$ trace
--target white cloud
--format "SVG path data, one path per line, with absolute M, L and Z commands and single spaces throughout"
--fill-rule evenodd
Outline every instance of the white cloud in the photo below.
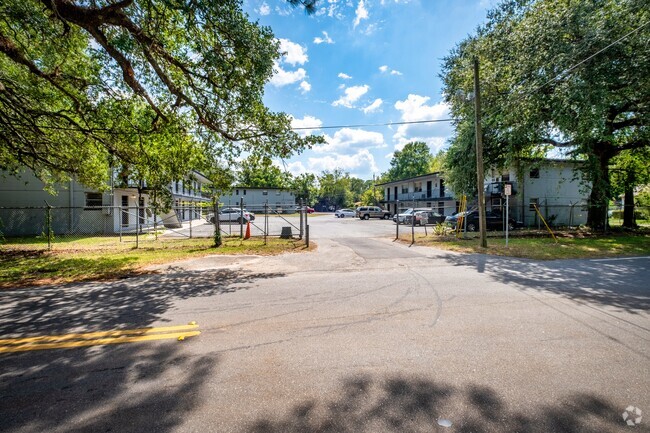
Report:
M 369 15 L 364 3 L 364 0 L 360 0 L 358 4 L 357 8 L 355 12 L 355 19 L 353 24 L 353 28 L 356 28 L 363 19 L 368 19 Z
M 340 97 L 340 98 L 332 103 L 333 106 L 337 106 L 341 105 L 348 108 L 353 108 L 356 101 L 369 91 L 370 88 L 367 84 L 362 86 L 352 86 L 345 89 L 345 95 Z
M 311 84 L 306 81 L 302 81 L 299 86 L 302 92 L 302 93 L 306 93 L 310 91 L 311 89 Z
M 314 147 L 313 151 L 317 153 L 330 153 L 349 154 L 357 152 L 360 149 L 383 148 L 387 146 L 384 140 L 383 134 L 376 132 L 359 129 L 343 128 L 335 132 L 333 136 L 324 135 L 325 143 Z
M 400 125 L 393 137 L 396 149 L 399 149 L 409 142 L 414 141 L 422 141 L 428 144 L 434 152 L 444 146 L 445 142 L 451 135 L 453 131 L 450 122 L 433 122 L 417 124 Z M 413 122 L 444 119 L 449 118 L 449 106 L 444 103 L 439 103 L 431 105 L 427 105 L 431 97 L 409 94 L 406 100 L 396 102 L 394 106 L 397 110 L 401 112 L 401 120 L 405 122 Z
M 287 63 L 293 66 L 298 65 L 296 64 L 302 65 L 308 61 L 308 57 L 306 53 L 307 49 L 299 44 L 293 42 L 287 39 L 282 38 L 278 40 L 280 44 L 280 51 L 283 55 L 282 56 L 282 62 Z
M 332 38 L 330 37 L 326 31 L 322 31 L 323 37 L 315 37 L 313 41 L 316 44 L 320 44 L 324 43 L 329 44 L 333 44 L 334 42 Z
M 342 72 L 338 74 L 338 76 L 339 78 L 347 80 L 352 78 L 352 77 Z
M 369 105 L 361 109 L 366 114 L 371 113 L 376 111 L 380 108 L 383 103 L 383 99 L 377 98 L 376 100 Z
M 294 176 L 300 175 L 301 174 L 306 173 L 309 171 L 307 169 L 301 161 L 296 161 L 292 162 L 286 163 L 286 170 L 292 174 Z
M 403 75 L 401 72 L 390 68 L 386 65 L 383 65 L 378 68 L 381 73 L 389 73 L 392 75 L 400 76 Z
M 305 115 L 302 119 L 294 118 L 291 119 L 291 124 L 292 128 L 310 128 L 308 129 L 301 129 L 294 131 L 301 136 L 305 136 L 309 135 L 315 131 L 319 130 L 322 125 L 323 124 L 321 120 L 313 116 Z
M 350 172 L 352 176 L 363 178 L 370 178 L 372 174 L 380 171 L 376 163 L 373 155 L 366 149 L 360 149 L 357 153 L 350 155 L 344 155 L 334 154 L 325 156 L 321 158 L 308 157 L 308 168 L 314 172 L 319 173 L 325 170 L 332 171 L 336 169 L 340 169 L 346 172 Z
M 270 14 L 271 10 L 269 6 L 266 2 L 263 2 L 258 11 L 260 15 L 265 16 Z
M 280 87 L 295 83 L 304 80 L 306 76 L 306 72 L 302 67 L 295 71 L 285 71 L 280 65 L 276 63 L 274 69 L 275 73 L 269 82 L 276 87 Z

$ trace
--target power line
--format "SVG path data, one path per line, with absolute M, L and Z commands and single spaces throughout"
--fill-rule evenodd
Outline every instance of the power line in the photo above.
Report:
M 422 124 L 434 123 L 447 122 L 451 122 L 457 119 L 447 118 L 445 119 L 439 119 L 416 121 L 392 122 L 383 123 L 365 124 L 338 125 L 328 126 L 299 127 L 292 127 L 291 130 L 307 130 L 330 129 L 353 128 L 366 127 L 371 127 L 388 126 L 399 125 Z

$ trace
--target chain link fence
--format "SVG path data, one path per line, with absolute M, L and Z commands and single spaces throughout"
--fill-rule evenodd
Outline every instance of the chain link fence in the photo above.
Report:
M 149 207 L 130 207 L 112 206 L 90 207 L 0 207 L 0 240 L 18 242 L 22 241 L 40 244 L 44 247 L 50 247 L 54 244 L 87 238 L 101 239 L 105 244 L 130 242 L 136 244 L 145 239 L 182 239 L 213 238 L 217 227 L 223 236 L 254 237 L 274 237 L 302 239 L 306 237 L 308 215 L 293 203 L 275 204 L 262 203 L 249 205 L 250 209 L 231 205 L 198 205 L 174 207 L 165 211 Z

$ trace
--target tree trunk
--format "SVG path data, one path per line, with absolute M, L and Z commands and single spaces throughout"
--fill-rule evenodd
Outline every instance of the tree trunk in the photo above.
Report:
M 627 183 L 626 181 L 624 200 L 623 223 L 623 227 L 630 228 L 636 228 L 638 227 L 635 220 L 634 213 L 635 208 L 634 205 L 634 187 L 633 182 Z
M 593 149 L 593 153 L 590 157 L 588 163 L 592 166 L 589 167 L 590 177 L 592 181 L 592 187 L 589 200 L 589 207 L 587 221 L 587 225 L 593 229 L 598 230 L 602 230 L 606 229 L 607 221 L 608 202 L 610 198 L 610 192 L 609 165 L 612 155 L 609 154 L 607 144 L 603 143 L 596 143 Z

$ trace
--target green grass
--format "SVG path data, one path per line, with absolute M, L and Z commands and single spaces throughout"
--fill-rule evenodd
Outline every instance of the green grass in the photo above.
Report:
M 262 238 L 243 239 L 224 237 L 221 248 L 213 248 L 211 239 L 155 239 L 144 236 L 139 243 L 139 248 L 135 250 L 135 241 L 131 239 L 120 243 L 115 237 L 90 237 L 79 239 L 56 239 L 51 251 L 47 251 L 47 244 L 33 239 L 8 239 L 0 248 L 0 288 L 17 287 L 48 284 L 58 284 L 82 281 L 111 279 L 132 275 L 147 273 L 146 266 L 171 262 L 189 258 L 215 254 L 274 255 L 286 252 L 300 252 L 306 250 L 304 242 L 295 240 L 283 240 L 269 237 L 265 246 Z
M 488 249 L 480 248 L 478 234 L 469 234 L 466 239 L 459 239 L 454 236 L 445 236 L 441 237 L 421 234 L 416 234 L 416 245 L 420 245 L 467 253 L 483 253 L 495 255 L 544 260 L 587 258 L 599 258 L 629 256 L 641 256 L 650 255 L 650 235 L 646 233 L 630 234 L 593 235 L 561 233 L 557 235 L 557 243 L 549 235 L 541 236 L 537 233 L 532 237 L 526 237 L 519 233 L 514 237 L 510 238 L 508 247 L 505 246 L 505 239 L 501 237 L 488 237 Z M 411 243 L 410 233 L 400 235 L 400 241 Z

